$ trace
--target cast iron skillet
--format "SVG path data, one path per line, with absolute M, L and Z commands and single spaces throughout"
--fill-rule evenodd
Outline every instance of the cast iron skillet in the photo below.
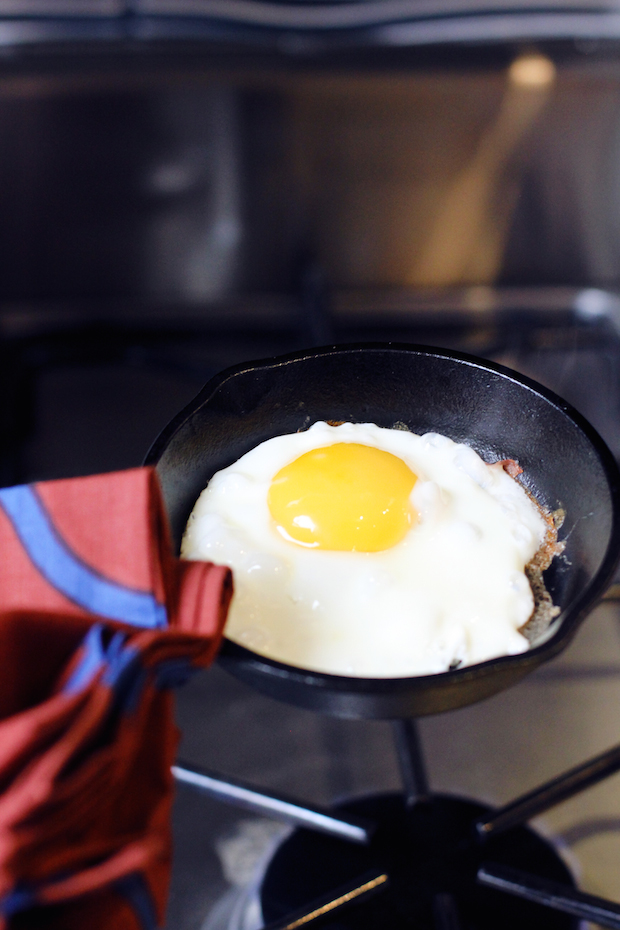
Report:
M 506 369 L 471 357 L 426 347 L 391 344 L 370 344 L 324 348 L 234 367 L 215 377 L 163 431 L 148 454 L 147 464 L 156 464 L 177 547 L 193 504 L 214 472 L 228 465 L 262 441 L 279 434 L 301 430 L 322 419 L 375 423 L 385 428 L 403 423 L 414 432 L 436 431 L 471 445 L 488 462 L 513 457 L 524 468 L 523 481 L 550 511 L 563 507 L 567 516 L 560 534 L 567 546 L 545 575 L 547 587 L 561 611 L 544 640 L 527 652 L 436 675 L 399 679 L 361 679 L 318 673 L 271 661 L 226 640 L 218 661 L 233 674 L 270 696 L 307 708 L 346 717 L 395 718 L 437 713 L 478 701 L 512 685 L 565 647 L 610 580 L 620 552 L 619 502 L 620 473 L 608 449 L 589 423 L 565 402 L 541 386 Z

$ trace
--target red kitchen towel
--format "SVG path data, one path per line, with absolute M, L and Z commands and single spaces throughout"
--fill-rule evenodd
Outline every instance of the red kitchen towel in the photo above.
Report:
M 154 930 L 163 923 L 169 881 L 171 780 L 177 737 L 173 722 L 170 687 L 185 680 L 191 670 L 208 665 L 217 653 L 232 592 L 230 569 L 203 563 L 182 562 L 173 556 L 159 485 L 153 469 L 146 469 L 0 489 L 0 900 L 0 930 Z

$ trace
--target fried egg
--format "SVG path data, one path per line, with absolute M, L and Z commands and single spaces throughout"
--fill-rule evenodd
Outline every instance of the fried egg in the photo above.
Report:
M 294 666 L 345 676 L 404 677 L 435 673 L 526 650 L 530 644 L 520 630 L 532 615 L 535 601 L 524 568 L 544 542 L 547 525 L 539 509 L 499 462 L 488 466 L 473 449 L 434 432 L 423 435 L 366 424 L 317 422 L 305 432 L 283 435 L 267 440 L 215 475 L 200 496 L 189 519 L 181 548 L 183 558 L 210 560 L 233 568 L 235 592 L 226 628 L 228 638 L 260 654 Z

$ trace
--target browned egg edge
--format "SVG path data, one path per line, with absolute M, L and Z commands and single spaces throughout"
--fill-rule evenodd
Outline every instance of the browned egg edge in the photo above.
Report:
M 529 498 L 536 507 L 546 524 L 546 531 L 544 540 L 532 559 L 525 565 L 525 572 L 534 596 L 534 609 L 528 621 L 519 629 L 532 646 L 548 628 L 554 618 L 560 614 L 560 608 L 554 605 L 544 582 L 543 573 L 551 564 L 553 558 L 562 553 L 565 547 L 563 542 L 558 541 L 558 530 L 564 521 L 565 513 L 561 508 L 552 512 L 543 507 L 533 494 L 519 482 Z M 504 468 L 514 481 L 522 471 L 518 465 L 509 460 L 513 465 L 517 465 L 518 470 L 517 474 L 503 463 Z

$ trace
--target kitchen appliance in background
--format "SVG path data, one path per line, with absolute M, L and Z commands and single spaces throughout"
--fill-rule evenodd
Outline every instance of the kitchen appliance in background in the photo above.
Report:
M 0 0 L 0 351 L 2 484 L 138 465 L 160 429 L 214 373 L 232 364 L 321 344 L 376 340 L 435 344 L 503 362 L 542 382 L 576 405 L 620 455 L 618 184 L 620 110 L 620 16 L 613 5 L 589 2 L 462 3 L 398 0 L 328 3 L 195 0 Z M 618 743 L 620 645 L 617 607 L 608 601 L 589 618 L 572 647 L 551 665 L 493 699 L 420 722 L 432 787 L 500 805 Z M 389 724 L 379 721 L 342 721 L 274 702 L 215 668 L 189 685 L 179 701 L 183 756 L 191 763 L 320 806 L 402 787 Z M 222 929 L 250 900 L 254 868 L 281 835 L 273 820 L 238 812 L 180 786 L 175 816 L 176 846 L 169 927 Z M 546 814 L 545 827 L 583 889 L 620 901 L 620 794 L 611 779 Z
M 29 439 L 37 409 L 42 428 L 50 380 L 67 384 L 76 368 L 163 372 L 187 381 L 187 400 L 209 374 L 235 362 L 313 345 L 376 339 L 436 343 L 504 361 L 550 385 L 581 408 L 618 452 L 616 387 L 619 272 L 617 182 L 620 82 L 614 9 L 564 5 L 508 13 L 487 4 L 418 5 L 408 0 L 329 4 L 193 3 L 45 2 L 0 4 L 0 121 L 3 127 L 0 155 L 0 345 L 3 395 L 4 483 L 33 475 Z M 172 403 L 155 423 L 136 416 L 133 461 L 174 410 Z M 96 469 L 91 436 L 77 447 L 72 472 Z M 39 477 L 53 476 L 59 467 L 50 452 L 36 468 Z M 109 453 L 101 465 L 119 466 L 127 459 Z

